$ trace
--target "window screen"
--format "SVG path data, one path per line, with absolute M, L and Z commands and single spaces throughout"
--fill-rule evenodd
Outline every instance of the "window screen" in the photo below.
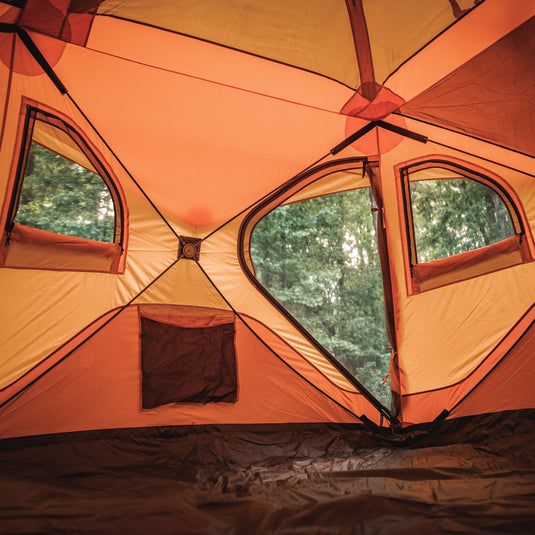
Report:
M 513 266 L 531 259 L 520 211 L 510 191 L 499 180 L 448 161 L 432 160 L 416 163 L 401 170 L 401 176 L 405 213 L 411 284 L 412 291 L 419 292 L 461 281 Z
M 32 141 L 28 155 L 15 222 L 20 224 L 55 233 L 106 242 L 114 242 L 115 220 L 114 204 L 109 189 L 98 174 L 33 141 Z
M 309 198 L 275 208 L 256 224 L 251 237 L 251 256 L 257 280 L 332 356 L 384 405 L 390 406 L 390 388 L 383 380 L 389 371 L 391 352 L 386 329 L 382 277 L 373 218 L 370 187 L 356 189 Z
M 24 109 L 23 135 L 2 239 L 0 245 L 0 265 L 11 267 L 106 272 L 118 273 L 125 269 L 125 216 L 118 187 L 105 167 L 89 144 L 67 120 L 27 104 Z
M 120 218 L 116 211 L 119 206 L 118 196 L 113 197 L 109 185 L 110 180 L 80 135 L 69 125 L 57 117 L 30 107 L 27 112 L 24 144 L 20 159 L 16 190 L 12 204 L 10 221 L 53 233 L 111 243 L 120 240 Z

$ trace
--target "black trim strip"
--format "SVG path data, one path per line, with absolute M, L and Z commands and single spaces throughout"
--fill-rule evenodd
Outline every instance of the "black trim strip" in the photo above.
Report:
M 403 167 L 400 172 L 402 191 L 403 211 L 404 215 L 407 246 L 409 253 L 409 263 L 411 280 L 414 277 L 413 268 L 417 261 L 417 257 L 414 233 L 414 228 L 412 212 L 412 201 L 410 196 L 409 177 L 407 169 Z
M 383 289 L 385 315 L 387 331 L 392 348 L 393 354 L 398 352 L 396 330 L 396 323 L 393 288 L 391 274 L 391 264 L 389 256 L 388 240 L 384 215 L 384 207 L 382 187 L 382 180 L 378 163 L 372 164 L 367 162 L 365 169 L 369 178 L 371 196 L 375 204 L 375 208 L 372 207 L 373 216 L 377 240 L 377 247 L 380 260 Z
M 10 5 L 21 9 L 23 8 L 25 4 L 25 0 L 1 0 L 1 2 L 0 3 Z
M 307 383 L 338 406 L 365 424 L 370 420 L 364 416 L 358 416 L 349 409 L 337 401 L 322 390 L 297 371 L 291 366 L 275 351 L 267 344 L 245 320 L 241 314 L 235 309 L 206 272 L 198 261 L 195 262 L 216 291 L 239 319 L 256 338 L 275 356 L 290 369 L 300 377 Z M 391 422 L 393 422 L 392 416 L 390 414 L 381 404 L 379 408 L 373 403 L 371 404 L 380 411 L 379 412 Z M 371 402 L 363 392 L 359 392 L 366 398 Z
M 348 146 L 372 130 L 377 126 L 377 121 L 372 121 L 357 131 L 352 134 L 340 143 L 330 150 L 330 154 L 334 156 L 336 155 Z
M 20 198 L 28 155 L 33 135 L 33 128 L 35 121 L 36 110 L 28 106 L 25 115 L 22 137 L 22 143 L 20 149 L 14 183 L 12 191 L 4 229 L 7 235 L 8 244 L 9 242 L 9 236 L 13 228 L 16 215 L 19 206 Z
M 343 141 L 330 150 L 330 152 L 333 156 L 337 154 L 357 140 L 362 137 L 376 127 L 382 128 L 400 135 L 417 141 L 423 143 L 427 143 L 428 139 L 427 137 L 399 126 L 393 125 L 387 122 L 380 120 L 374 120 L 352 134 Z
M 422 135 L 399 126 L 394 125 L 390 123 L 380 120 L 376 121 L 377 125 L 384 129 L 414 140 L 423 143 L 427 143 L 428 139 L 427 136 Z
M 121 160 L 110 146 L 85 113 L 70 94 L 66 93 L 69 99 L 96 134 L 122 168 L 145 198 L 178 240 L 179 240 L 179 236 L 172 226 L 167 220 L 138 182 L 129 171 Z
M 0 33 L 17 33 L 17 25 L 13 23 L 8 23 L 0 22 Z
M 176 259 L 154 279 L 125 304 L 118 308 L 116 312 L 94 331 L 57 361 L 35 378 L 0 404 L 0 409 L 17 397 L 25 392 L 29 388 L 71 355 L 83 345 L 92 338 L 127 308 L 176 264 L 180 259 Z M 54 354 L 55 351 L 43 359 L 42 362 Z
M 407 114 L 402 113 L 398 110 L 391 113 L 400 117 L 401 117 L 434 127 L 449 132 L 461 135 L 481 142 L 489 144 L 495 147 L 501 148 L 529 158 L 535 159 L 534 155 L 520 151 L 504 145 L 488 140 L 479 137 L 459 130 L 452 129 L 442 125 L 435 123 L 430 122 Z
M 14 33 L 19 37 L 30 53 L 57 88 L 62 95 L 69 94 L 66 88 L 33 41 L 26 30 L 14 24 L 0 23 L 0 33 Z
M 19 37 L 33 57 L 48 76 L 62 95 L 68 94 L 67 88 L 66 88 L 47 61 L 26 31 L 20 27 L 16 27 L 16 32 Z

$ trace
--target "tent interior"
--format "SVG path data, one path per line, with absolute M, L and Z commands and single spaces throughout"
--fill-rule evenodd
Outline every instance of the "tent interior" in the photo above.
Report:
M 421 533 L 532 533 L 535 522 L 535 73 L 535 2 L 531 0 L 309 0 L 147 1 L 138 0 L 0 0 L 0 484 L 5 501 L 0 509 L 0 533 Z

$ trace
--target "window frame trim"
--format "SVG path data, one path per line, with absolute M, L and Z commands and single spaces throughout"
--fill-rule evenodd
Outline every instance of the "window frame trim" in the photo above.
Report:
M 23 96 L 20 110 L 18 131 L 14 142 L 15 148 L 0 220 L 1 230 L 0 255 L 0 267 L 20 269 L 39 269 L 57 271 L 92 272 L 123 274 L 125 270 L 128 239 L 128 211 L 125 194 L 118 180 L 105 159 L 81 128 L 70 118 L 59 111 Z M 114 241 L 107 242 L 74 236 L 66 236 L 82 242 L 86 241 L 90 244 L 108 245 L 110 249 L 114 246 L 119 248 L 119 254 L 108 269 L 88 269 L 81 267 L 67 267 L 20 265 L 6 265 L 6 259 L 9 252 L 11 233 L 19 223 L 15 222 L 19 206 L 29 151 L 32 143 L 34 125 L 38 120 L 57 128 L 69 136 L 94 167 L 97 175 L 104 183 L 110 194 L 114 207 Z M 51 244 L 55 245 L 57 241 L 55 237 L 64 237 L 65 235 L 41 229 L 35 229 L 49 234 Z
M 535 246 L 526 214 L 520 199 L 508 182 L 493 172 L 470 163 L 450 156 L 442 155 L 430 155 L 403 162 L 394 166 L 395 175 L 400 218 L 401 239 L 405 269 L 407 292 L 409 296 L 477 277 L 516 265 L 532 261 L 535 256 Z M 437 167 L 457 172 L 469 180 L 473 180 L 491 189 L 502 199 L 510 216 L 514 234 L 505 240 L 501 240 L 493 244 L 428 262 L 418 262 L 410 191 L 410 170 L 422 170 L 427 169 Z M 415 266 L 420 265 L 426 266 L 433 263 L 447 262 L 453 265 L 455 258 L 464 259 L 478 255 L 482 251 L 512 239 L 516 238 L 519 243 L 518 250 L 522 258 L 521 262 L 512 262 L 508 265 L 493 269 L 484 267 L 484 261 L 479 262 L 482 268 L 478 275 L 451 277 L 451 281 L 428 285 L 423 290 L 415 277 Z

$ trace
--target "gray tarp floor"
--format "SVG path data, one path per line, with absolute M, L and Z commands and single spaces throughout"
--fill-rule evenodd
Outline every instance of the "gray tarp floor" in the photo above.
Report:
M 114 430 L 0 440 L 0 533 L 217 534 L 330 534 L 535 533 L 535 411 L 525 411 L 449 422 L 434 430 L 414 429 L 400 436 L 383 431 L 377 434 L 360 426 L 325 424 L 298 425 L 210 426 Z

